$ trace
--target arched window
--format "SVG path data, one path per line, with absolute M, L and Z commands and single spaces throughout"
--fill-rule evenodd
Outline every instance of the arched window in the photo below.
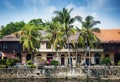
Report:
M 95 64 L 100 64 L 100 61 L 101 57 L 99 53 L 96 53 L 95 56 Z
M 27 54 L 26 58 L 26 62 L 27 61 L 31 59 L 31 54 Z
M 63 53 L 61 56 L 61 65 L 64 65 L 65 63 L 65 55 Z
M 48 64 L 50 64 L 51 60 L 53 59 L 53 55 L 52 54 L 48 54 L 47 57 Z
M 105 57 L 110 57 L 109 54 L 105 54 Z
M 36 55 L 40 57 L 41 57 L 41 54 Z
M 62 53 L 61 57 L 65 57 L 64 53 L 63 55 Z

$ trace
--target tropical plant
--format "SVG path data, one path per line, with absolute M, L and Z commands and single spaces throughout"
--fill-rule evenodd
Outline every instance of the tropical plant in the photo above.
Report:
M 61 49 L 62 49 L 65 44 L 64 43 L 63 36 L 64 32 L 61 31 L 62 27 L 60 23 L 56 21 L 51 21 L 53 22 L 49 22 L 47 23 L 49 28 L 45 31 L 49 34 L 45 37 L 49 39 L 49 45 L 52 45 L 52 49 L 53 47 L 52 51 L 53 49 L 57 51 L 57 60 L 58 58 L 58 49 Z M 59 48 L 58 47 L 59 45 Z
M 62 30 L 64 33 L 65 37 L 67 41 L 66 42 L 68 49 L 69 63 L 70 69 L 72 65 L 71 62 L 70 50 L 69 45 L 70 41 L 69 43 L 69 37 L 70 35 L 75 33 L 75 29 L 73 27 L 72 22 L 73 24 L 76 19 L 76 17 L 72 18 L 70 15 L 70 14 L 73 9 L 68 10 L 65 8 L 64 8 L 60 11 L 55 11 L 53 12 L 57 15 L 54 17 L 54 20 L 59 22 L 63 25 L 63 29 Z
M 6 65 L 9 66 L 13 66 L 20 61 L 18 60 L 20 59 L 16 58 L 10 59 L 12 58 L 6 60 Z
M 50 66 L 51 65 L 57 66 L 59 62 L 55 60 L 53 60 L 50 62 Z
M 30 61 L 27 61 L 27 67 L 31 68 L 35 68 L 36 67 L 33 63 L 32 60 L 28 60 Z
M 33 19 L 28 22 L 29 25 L 33 25 L 38 28 L 40 29 L 38 30 L 42 30 L 47 29 L 45 27 L 45 23 L 41 20 L 43 19 L 37 18 L 39 19 Z
M 45 37 L 49 39 L 49 43 L 53 45 L 52 46 L 56 51 L 58 46 L 57 45 L 61 46 L 58 48 L 62 49 L 64 44 L 63 39 L 63 32 L 61 31 L 62 27 L 60 23 L 58 22 L 52 21 L 54 22 L 50 22 L 48 23 L 49 27 L 49 28 L 45 31 L 49 34 Z
M 4 59 L 0 59 L 0 65 L 6 65 L 6 60 Z
M 118 61 L 118 66 L 120 66 L 120 61 Z
M 105 57 L 101 59 L 101 64 L 110 65 L 111 63 L 111 61 L 109 57 Z
M 21 22 L 14 22 L 16 23 L 11 22 L 5 26 L 1 26 L 0 33 L 0 38 L 1 38 L 6 35 L 16 32 L 22 29 L 25 25 L 24 21 L 19 21 Z
M 86 57 L 88 53 L 88 49 L 91 50 L 89 49 L 93 48 L 99 44 L 96 44 L 100 42 L 100 41 L 94 33 L 95 32 L 100 32 L 100 29 L 94 26 L 100 23 L 100 21 L 95 21 L 93 17 L 91 16 L 87 16 L 84 21 L 82 19 L 78 20 L 81 22 L 82 26 L 82 28 L 80 30 L 80 34 L 78 38 L 79 44 L 81 44 L 83 48 L 87 49 L 85 51 L 85 53 Z
M 38 28 L 33 25 L 30 25 L 29 24 L 25 25 L 25 26 L 22 30 L 20 40 L 21 44 L 22 42 L 23 47 L 23 51 L 25 51 L 27 48 L 28 53 L 32 53 L 32 60 L 34 57 L 34 53 L 40 48 L 40 44 L 42 37 L 40 31 L 39 33 L 39 28 Z

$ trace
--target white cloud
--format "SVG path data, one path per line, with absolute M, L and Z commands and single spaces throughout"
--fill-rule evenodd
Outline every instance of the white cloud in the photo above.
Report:
M 69 9 L 73 8 L 73 11 L 71 13 L 71 17 L 80 16 L 84 19 L 86 16 L 90 15 L 96 18 L 98 17 L 97 14 L 98 13 L 93 12 L 89 12 L 87 8 L 83 6 L 77 6 L 71 3 L 72 4 L 67 5 L 66 8 Z M 80 27 L 81 27 L 81 24 L 79 22 L 75 22 L 74 25 Z
M 53 12 L 58 9 L 55 8 L 57 7 L 51 6 L 44 8 L 41 12 L 39 16 L 45 20 L 49 20 L 49 22 L 54 15 Z
M 5 3 L 3 4 L 7 5 L 5 6 L 11 9 L 14 9 L 16 7 L 9 2 L 10 1 L 5 1 Z
M 92 9 L 95 10 L 93 9 L 98 9 L 102 7 L 103 7 L 107 0 L 86 0 L 88 4 L 87 7 Z
M 87 7 L 81 6 L 77 6 L 73 4 L 70 4 L 66 6 L 68 9 L 73 8 L 75 9 L 71 12 L 71 16 L 73 17 L 77 15 L 81 16 L 83 19 L 88 15 L 89 15 L 93 16 L 95 20 L 97 20 L 101 21 L 101 24 L 99 24 L 96 26 L 103 29 L 106 28 L 118 28 L 119 26 L 118 27 L 119 24 L 115 21 L 112 19 L 112 17 L 104 15 L 102 15 L 99 13 L 95 11 L 90 11 Z M 79 22 L 75 22 L 74 25 L 77 25 L 75 26 L 81 27 L 81 24 Z M 97 1 L 99 2 L 101 1 L 102 2 L 98 4 L 101 4 L 102 6 L 103 0 L 99 0 Z M 95 1 L 96 1 L 98 0 L 92 0 Z
M 28 7 L 40 5 L 40 6 L 44 6 L 50 1 L 48 0 L 23 0 L 24 5 L 28 6 Z

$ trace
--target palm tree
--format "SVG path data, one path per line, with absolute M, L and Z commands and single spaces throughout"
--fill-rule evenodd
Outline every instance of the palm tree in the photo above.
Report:
M 27 49 L 28 52 L 31 53 L 32 53 L 32 61 L 34 57 L 34 53 L 40 48 L 40 42 L 42 38 L 41 39 L 41 34 L 38 29 L 40 28 L 38 28 L 33 25 L 30 25 L 28 24 L 26 25 L 25 26 L 22 30 L 20 40 L 21 44 L 22 42 L 23 47 L 23 51 L 25 51 Z
M 82 42 L 83 47 L 85 47 L 86 51 L 85 49 L 86 52 L 85 53 L 86 57 L 89 49 L 90 51 L 90 49 L 95 47 L 97 44 L 94 43 L 99 43 L 99 40 L 94 33 L 95 32 L 100 32 L 100 29 L 96 27 L 93 26 L 97 26 L 95 25 L 100 24 L 100 21 L 95 21 L 93 17 L 91 16 L 87 16 L 84 21 L 82 20 L 78 20 L 82 23 L 82 27 L 80 31 L 81 32 L 79 36 L 79 40 L 81 44 Z M 90 61 L 89 59 L 89 63 L 90 65 Z
M 69 41 L 69 37 L 70 35 L 75 33 L 75 31 L 72 27 L 74 26 L 70 24 L 72 24 L 72 22 L 73 24 L 76 18 L 72 18 L 70 15 L 70 14 L 73 9 L 68 10 L 65 8 L 64 8 L 60 11 L 54 11 L 54 12 L 56 15 L 54 19 L 55 20 L 60 22 L 63 26 L 63 30 L 65 34 L 64 34 L 66 38 L 67 41 L 66 41 L 68 49 L 69 63 L 70 69 L 72 66 L 71 58 L 70 54 Z
M 48 26 L 49 28 L 45 31 L 49 33 L 50 34 L 45 37 L 49 39 L 49 43 L 53 46 L 51 47 L 54 48 L 55 51 L 56 49 L 57 53 L 57 61 L 58 59 L 58 45 L 60 50 L 61 49 L 62 49 L 64 45 L 63 34 L 62 30 L 61 32 L 62 27 L 60 23 L 56 21 L 51 21 L 53 22 L 48 22 Z M 53 50 L 54 49 L 52 49 L 52 50 Z

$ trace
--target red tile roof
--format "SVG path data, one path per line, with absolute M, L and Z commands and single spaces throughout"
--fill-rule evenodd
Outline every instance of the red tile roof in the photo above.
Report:
M 120 42 L 120 29 L 101 29 L 101 32 L 99 33 L 94 33 L 101 41 L 102 42 L 108 42 L 112 41 L 116 42 Z
M 120 29 L 101 29 L 101 32 L 99 33 L 94 33 L 101 41 L 102 42 L 108 42 L 112 41 L 116 42 L 120 42 Z M 13 34 L 10 34 L 6 36 L 5 36 L 1 39 L 0 40 L 1 41 L 19 41 L 20 38 L 17 38 L 15 34 L 17 33 L 11 33 Z M 72 40 L 77 40 L 77 39 L 79 35 L 79 33 L 76 33 L 76 35 L 71 35 L 69 38 L 70 42 Z M 49 33 L 43 32 L 45 31 L 40 31 L 43 36 L 47 35 Z M 46 39 L 44 40 L 42 41 L 49 41 Z M 19 34 L 22 32 L 20 31 L 18 33 Z

